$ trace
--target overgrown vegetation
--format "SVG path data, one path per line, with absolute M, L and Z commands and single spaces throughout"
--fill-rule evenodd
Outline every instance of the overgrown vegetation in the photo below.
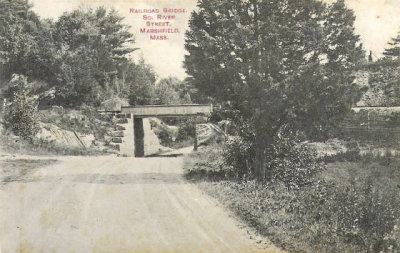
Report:
M 7 107 L 3 122 L 6 129 L 23 138 L 32 140 L 32 145 L 57 149 L 63 153 L 78 153 L 71 150 L 64 152 L 64 147 L 42 140 L 33 139 L 39 130 L 40 122 L 53 124 L 64 130 L 94 135 L 97 140 L 109 142 L 106 138 L 114 129 L 111 120 L 96 112 L 100 108 L 110 110 L 118 110 L 120 105 L 115 108 L 105 108 L 108 101 L 122 101 L 128 105 L 157 104 L 172 104 L 191 103 L 191 95 L 194 91 L 189 82 L 172 77 L 159 79 L 152 66 L 145 61 L 143 57 L 135 62 L 131 56 L 137 50 L 134 37 L 124 19 L 117 11 L 103 7 L 93 9 L 83 7 L 64 13 L 54 20 L 42 19 L 33 11 L 32 6 L 27 0 L 18 0 L 12 1 L 0 0 L 0 100 L 6 99 Z M 48 108 L 58 108 L 58 114 Z M 77 109 L 80 113 L 74 113 Z
M 215 144 L 201 152 L 190 155 L 186 175 L 191 180 L 203 180 L 204 189 L 222 200 L 249 224 L 284 248 L 297 252 L 400 252 L 400 177 L 399 173 L 400 157 L 388 153 L 383 156 L 365 155 L 360 152 L 360 144 L 375 145 L 383 140 L 393 148 L 399 145 L 380 126 L 392 127 L 400 120 L 396 113 L 389 116 L 389 120 L 364 112 L 353 116 L 353 123 L 359 127 L 353 131 L 344 127 L 352 105 L 360 99 L 363 89 L 354 84 L 355 74 L 365 62 L 365 55 L 358 36 L 354 32 L 355 14 L 345 6 L 345 0 L 338 0 L 331 3 L 315 0 L 296 1 L 288 0 L 271 0 L 227 1 L 199 0 L 197 10 L 193 12 L 189 22 L 185 46 L 188 52 L 183 63 L 189 76 L 184 82 L 172 77 L 159 80 L 152 67 L 142 59 L 137 62 L 131 60 L 130 54 L 134 52 L 134 38 L 118 13 L 101 7 L 94 9 L 80 9 L 65 13 L 55 20 L 42 20 L 34 13 L 26 0 L 0 1 L 0 79 L 1 97 L 9 100 L 4 117 L 4 126 L 23 139 L 14 139 L 10 136 L 0 136 L 2 143 L 11 150 L 19 150 L 34 146 L 35 153 L 80 154 L 94 154 L 89 150 L 66 147 L 50 142 L 34 138 L 38 130 L 38 106 L 59 106 L 70 109 L 83 108 L 83 115 L 64 115 L 63 111 L 56 113 L 42 113 L 41 120 L 64 129 L 91 134 L 102 141 L 112 125 L 109 120 L 95 111 L 106 100 L 118 98 L 132 105 L 149 104 L 175 104 L 197 102 L 211 102 L 222 107 L 212 115 L 211 121 L 229 121 L 228 138 L 224 145 Z M 370 74 L 369 89 L 381 95 L 372 105 L 396 105 L 399 101 L 399 38 L 395 37 L 382 60 L 366 66 Z M 331 137 L 341 137 L 348 142 L 348 151 L 320 158 L 304 141 L 323 140 Z M 173 124 L 180 126 L 175 140 L 185 144 L 194 134 L 195 121 L 173 119 Z M 173 145 L 172 135 L 165 127 L 157 133 L 163 145 Z M 380 128 L 372 135 L 370 130 L 374 127 Z M 364 117 L 368 117 L 368 125 L 363 125 Z M 373 125 L 379 120 L 382 125 Z M 372 115 L 375 121 L 369 122 Z
M 104 141 L 105 136 L 113 130 L 112 115 L 108 115 L 99 113 L 95 108 L 87 106 L 83 106 L 77 111 L 66 110 L 62 108 L 57 108 L 41 111 L 40 116 L 41 122 L 53 124 L 65 130 L 74 131 L 85 134 L 91 134 L 98 140 Z
M 3 122 L 5 129 L 11 131 L 16 135 L 22 137 L 22 138 L 31 140 L 39 130 L 39 116 L 37 99 L 34 97 L 28 97 L 29 89 L 27 81 L 25 77 L 18 75 L 14 75 L 12 79 L 9 84 L 10 88 L 12 92 L 12 99 L 10 104 L 6 105 L 4 118 Z
M 257 229 L 259 233 L 269 237 L 276 245 L 294 252 L 400 252 L 400 197 L 400 157 L 387 155 L 383 157 L 371 155 L 363 155 L 353 156 L 353 162 L 343 161 L 328 163 L 325 169 L 307 177 L 307 184 L 299 184 L 295 187 L 278 177 L 266 184 L 260 184 L 253 180 L 231 180 L 235 174 L 230 164 L 225 163 L 222 155 L 224 151 L 220 148 L 211 147 L 186 159 L 186 175 L 189 179 L 197 181 L 203 190 L 218 198 L 248 224 Z
M 194 145 L 195 131 L 196 124 L 204 123 L 206 121 L 204 118 L 200 117 L 195 118 L 191 117 L 185 118 L 164 118 L 161 124 L 158 121 L 150 120 L 153 130 L 159 139 L 161 145 L 173 148 L 181 148 L 190 146 Z
M 354 30 L 355 14 L 347 8 L 343 0 L 327 3 L 313 0 L 301 1 L 217 1 L 199 0 L 197 11 L 192 14 L 185 46 L 189 53 L 185 59 L 185 66 L 195 85 L 206 100 L 220 104 L 225 112 L 213 116 L 219 120 L 231 121 L 230 137 L 223 147 L 209 149 L 191 158 L 197 161 L 187 163 L 187 178 L 209 180 L 202 183 L 205 190 L 221 199 L 242 218 L 261 233 L 270 237 L 280 246 L 295 252 L 400 252 L 400 208 L 399 171 L 400 159 L 361 154 L 360 146 L 377 144 L 380 135 L 371 136 L 370 128 L 391 125 L 391 120 L 374 127 L 369 120 L 367 125 L 363 125 L 363 113 L 353 115 L 353 124 L 358 127 L 353 132 L 344 127 L 351 108 L 360 98 L 365 89 L 355 84 L 355 73 L 366 64 L 364 51 Z M 398 65 L 399 39 L 395 38 L 392 44 L 393 48 L 385 51 L 393 71 L 385 69 L 386 64 L 367 65 L 375 72 L 369 82 L 384 88 L 392 98 L 398 93 Z M 337 137 L 344 138 L 349 144 L 346 152 L 324 157 L 318 156 L 306 143 L 312 141 L 322 141 Z M 356 131 L 363 127 L 367 128 L 367 132 Z M 393 122 L 399 122 L 394 114 Z
M 68 108 L 76 108 L 83 105 L 98 106 L 105 100 L 115 97 L 127 99 L 131 105 L 146 104 L 156 104 L 189 102 L 192 91 L 188 82 L 183 82 L 173 77 L 160 80 L 156 83 L 158 78 L 152 67 L 142 58 L 137 61 L 133 61 L 131 56 L 139 48 L 135 48 L 135 39 L 124 19 L 117 11 L 103 7 L 92 9 L 83 7 L 69 12 L 65 12 L 55 20 L 42 19 L 33 11 L 30 3 L 26 0 L 18 0 L 12 1 L 0 0 L 0 55 L 2 59 L 0 63 L 0 88 L 4 92 L 0 96 L 10 99 L 12 95 L 7 90 L 7 84 L 13 74 L 25 75 L 30 83 L 36 84 L 31 95 L 37 95 L 40 106 L 51 106 L 56 105 Z
M 348 142 L 356 142 L 360 145 L 370 145 L 377 148 L 390 148 L 397 149 L 400 138 L 400 128 L 399 124 L 400 120 L 400 112 L 388 108 L 385 110 L 377 110 L 371 109 L 367 110 L 363 110 L 349 114 L 341 124 L 342 125 L 335 130 L 334 136 L 347 141 Z
M 364 60 L 364 52 L 359 42 L 359 38 L 354 32 L 354 13 L 345 6 L 344 0 L 339 0 L 329 4 L 317 0 L 297 1 L 218 1 L 200 0 L 198 4 L 199 9 L 192 14 L 189 24 L 190 29 L 186 34 L 186 42 L 185 46 L 189 53 L 185 58 L 185 66 L 188 74 L 192 76 L 195 87 L 212 102 L 222 104 L 226 110 L 234 111 L 229 118 L 238 128 L 237 134 L 251 145 L 254 160 L 250 164 L 249 173 L 253 172 L 260 181 L 272 179 L 273 174 L 266 164 L 266 156 L 274 147 L 274 142 L 282 128 L 289 128 L 293 131 L 300 130 L 308 139 L 324 139 L 334 127 L 338 125 L 349 111 L 352 104 L 360 95 L 360 90 L 353 84 L 355 67 Z
M 219 145 L 215 145 L 211 146 L 206 146 L 206 150 L 199 152 L 195 152 L 188 155 L 185 160 L 185 177 L 189 180 L 195 181 L 207 179 L 213 181 L 224 180 L 230 178 L 234 176 L 234 172 L 229 169 L 230 167 L 226 166 L 221 158 L 223 150 Z
M 391 39 L 383 53 L 384 57 L 380 58 L 376 62 L 372 62 L 366 66 L 366 69 L 370 75 L 368 83 L 369 92 L 366 94 L 369 96 L 364 96 L 362 102 L 370 106 L 399 106 L 400 102 L 400 77 L 399 73 L 400 67 L 400 32 L 398 35 Z
M 316 153 L 305 144 L 300 142 L 298 135 L 286 129 L 281 129 L 275 137 L 270 148 L 265 151 L 265 156 L 263 160 L 264 165 L 271 174 L 267 176 L 273 181 L 279 181 L 283 183 L 289 188 L 298 188 L 311 183 L 315 174 L 321 171 L 323 168 L 322 164 L 318 161 Z M 256 175 L 254 169 L 256 161 L 251 139 L 245 139 L 241 137 L 231 137 L 226 143 L 223 154 L 225 165 L 230 167 L 235 173 L 235 178 L 241 179 L 245 178 L 250 179 L 254 179 Z

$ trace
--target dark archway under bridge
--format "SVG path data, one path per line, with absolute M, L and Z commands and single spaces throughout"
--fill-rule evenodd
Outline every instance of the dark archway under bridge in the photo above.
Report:
M 144 157 L 145 156 L 144 147 L 144 135 L 143 118 L 152 117 L 171 117 L 194 116 L 207 116 L 211 114 L 213 110 L 212 104 L 187 104 L 185 105 L 154 105 L 132 106 L 123 106 L 120 111 L 118 117 L 124 119 L 121 124 L 126 125 L 123 127 L 125 130 L 120 142 L 120 153 L 127 156 Z M 196 144 L 196 137 L 194 145 L 196 150 L 197 142 Z

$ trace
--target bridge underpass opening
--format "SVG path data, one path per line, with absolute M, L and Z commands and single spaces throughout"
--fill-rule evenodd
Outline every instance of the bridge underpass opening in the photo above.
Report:
M 145 155 L 144 131 L 143 122 L 143 118 L 152 117 L 170 117 L 193 116 L 208 116 L 212 114 L 213 108 L 212 104 L 202 105 L 159 105 L 137 106 L 121 107 L 121 115 L 127 115 L 134 127 L 128 125 L 128 127 L 132 127 L 132 136 L 128 135 L 124 138 L 128 140 L 128 145 L 124 145 L 124 150 L 120 151 L 125 155 L 139 157 L 144 157 Z M 133 138 L 133 146 L 129 145 L 129 138 Z M 195 144 L 194 142 L 195 149 L 197 148 L 196 135 L 195 137 Z M 129 133 L 131 131 L 126 131 Z

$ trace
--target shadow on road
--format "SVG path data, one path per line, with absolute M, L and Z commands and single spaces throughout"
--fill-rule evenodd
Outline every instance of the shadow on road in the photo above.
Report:
M 39 178 L 25 177 L 27 178 L 21 178 L 18 180 L 14 180 L 22 183 L 39 182 L 68 182 L 77 183 L 100 184 L 111 185 L 134 184 L 183 184 L 187 183 L 180 174 L 172 173 L 134 173 L 112 174 L 106 174 L 95 173 L 91 174 L 80 174 L 70 175 L 54 176 L 52 175 L 42 176 Z

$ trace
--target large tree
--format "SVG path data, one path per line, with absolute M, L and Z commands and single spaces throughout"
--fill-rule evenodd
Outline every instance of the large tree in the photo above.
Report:
M 384 50 L 383 55 L 387 58 L 400 60 L 400 33 L 399 31 L 398 35 L 391 39 L 392 40 L 388 42 L 388 47 Z
M 155 96 L 154 95 L 155 83 L 157 79 L 157 76 L 152 66 L 145 62 L 146 61 L 142 58 L 136 63 L 130 62 L 128 66 L 128 70 L 126 78 L 128 92 L 125 93 L 128 95 L 129 103 L 132 105 L 138 105 L 153 104 Z
M 388 42 L 388 46 L 383 53 L 384 57 L 373 63 L 368 65 L 370 74 L 369 83 L 369 91 L 365 94 L 369 95 L 363 97 L 363 101 L 369 105 L 380 106 L 396 106 L 400 105 L 400 33 Z
M 36 14 L 31 9 L 31 5 L 25 0 L 18 0 L 12 1 L 0 0 L 0 67 L 1 81 L 3 84 L 9 80 L 14 73 L 25 75 L 29 77 L 34 77 L 38 76 L 44 63 L 41 60 L 41 55 L 44 51 L 45 46 L 43 45 L 46 35 L 42 28 L 41 22 Z
M 271 146 L 275 135 L 284 124 L 303 131 L 311 137 L 318 133 L 322 133 L 336 124 L 350 108 L 353 98 L 354 90 L 352 73 L 356 64 L 365 56 L 358 42 L 358 37 L 354 33 L 354 15 L 341 0 L 329 5 L 317 0 L 200 0 L 198 4 L 199 10 L 192 13 L 186 38 L 185 46 L 189 54 L 185 58 L 185 65 L 187 72 L 192 78 L 194 85 L 212 101 L 230 105 L 239 112 L 240 122 L 247 122 L 253 133 L 253 142 L 256 152 L 256 173 L 258 177 L 265 177 L 263 166 L 266 152 Z
M 182 82 L 178 79 L 174 77 L 167 77 L 169 78 L 164 78 L 158 81 L 155 86 L 155 95 L 156 99 L 155 103 L 158 104 L 179 104 L 181 103 L 180 96 L 178 89 L 179 86 Z
M 120 92 L 124 85 L 119 79 L 125 75 L 124 70 L 129 63 L 127 55 L 136 49 L 130 47 L 134 41 L 133 36 L 129 31 L 129 27 L 123 23 L 123 18 L 114 10 L 108 10 L 102 7 L 95 9 L 80 9 L 65 13 L 55 21 L 49 20 L 42 20 L 31 10 L 31 6 L 27 0 L 18 0 L 12 1 L 0 0 L 0 85 L 5 86 L 13 74 L 21 74 L 27 77 L 31 81 L 37 80 L 39 85 L 37 93 L 53 95 L 46 97 L 46 102 L 41 98 L 41 102 L 45 103 L 75 106 L 85 103 L 94 105 L 108 97 Z
M 64 13 L 54 24 L 52 36 L 56 49 L 55 56 L 56 60 L 55 69 L 59 69 L 54 73 L 57 77 L 56 95 L 63 104 L 69 104 L 74 105 L 82 103 L 96 103 L 120 91 L 118 80 L 122 69 L 121 65 L 126 65 L 128 61 L 126 55 L 135 50 L 130 46 L 133 41 L 133 35 L 128 31 L 129 27 L 122 23 L 123 18 L 114 10 L 109 10 L 101 7 L 94 10 L 90 9 L 86 10 L 79 9 L 68 13 Z

